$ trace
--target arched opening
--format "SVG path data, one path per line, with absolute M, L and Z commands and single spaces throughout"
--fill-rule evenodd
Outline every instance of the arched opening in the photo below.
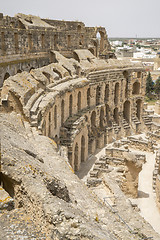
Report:
M 142 100 L 140 99 L 139 98 L 136 102 L 136 109 L 137 107 L 136 111 L 136 115 L 139 120 L 141 119 L 142 105 Z
M 119 119 L 118 108 L 115 108 L 114 111 L 113 116 L 116 123 L 119 124 Z
M 89 48 L 88 50 L 94 55 L 95 55 L 95 53 L 94 48 Z
M 23 71 L 19 69 L 18 68 L 17 73 L 21 73 Z
M 133 89 L 132 94 L 140 94 L 140 83 L 139 82 L 135 82 L 133 85 Z
M 119 83 L 116 83 L 115 86 L 115 90 L 114 99 L 114 103 L 117 104 L 118 104 L 119 98 Z
M 78 171 L 79 164 L 78 153 L 78 144 L 76 143 L 74 150 L 74 170 L 77 171 Z
M 81 33 L 81 25 L 78 25 L 77 28 L 78 33 Z
M 71 118 L 72 114 L 72 110 L 73 100 L 72 93 L 69 98 L 69 115 Z
M 58 128 L 57 127 L 57 106 L 55 104 L 54 111 L 54 129 Z
M 5 80 L 10 77 L 10 75 L 7 71 L 4 76 L 4 80 Z
M 31 51 L 33 46 L 32 38 L 32 34 L 30 32 L 28 35 L 28 50 Z
M 62 100 L 61 105 L 61 127 L 63 125 L 64 121 L 64 100 Z
M 45 33 L 41 34 L 41 46 L 43 50 L 45 47 L 45 34 L 43 34 Z
M 123 115 L 124 119 L 128 122 L 130 122 L 130 100 L 129 102 L 128 100 L 124 102 L 123 111 Z
M 96 127 L 96 112 L 94 110 L 91 115 L 91 127 Z
M 45 77 L 47 78 L 48 82 L 47 84 L 51 83 L 51 75 L 50 74 L 46 72 L 42 72 Z
M 123 75 L 126 80 L 125 93 L 125 98 L 129 97 L 128 96 L 128 92 L 129 88 L 128 83 L 129 85 L 129 74 L 126 70 L 125 72 L 124 70 Z
M 96 105 L 99 105 L 100 103 L 101 94 L 101 90 L 100 86 L 97 86 L 96 91 Z
M 29 70 L 29 73 L 32 69 L 36 69 L 33 67 L 32 66 Z
M 85 160 L 85 139 L 83 135 L 81 138 L 81 162 L 84 162 Z
M 103 128 L 104 126 L 104 109 L 105 108 L 101 107 L 100 114 L 100 120 L 99 124 L 100 128 Z
M 78 111 L 82 110 L 81 109 L 81 92 L 79 90 L 78 95 L 77 108 Z
M 62 75 L 57 69 L 53 68 L 53 73 L 54 71 L 57 75 L 58 73 L 59 78 L 62 78 Z
M 14 37 L 15 49 L 15 53 L 17 54 L 18 53 L 19 45 L 18 37 L 18 33 L 14 33 Z
M 54 49 L 57 49 L 58 41 L 58 37 L 56 33 L 54 36 Z
M 104 33 L 101 31 L 97 32 L 97 33 L 96 37 L 100 43 L 100 51 L 103 51 L 104 47 Z
M 48 136 L 51 137 L 51 112 L 49 112 L 48 120 L 49 124 L 48 129 Z
M 4 32 L 1 32 L 1 45 L 2 55 L 5 55 L 6 51 L 6 47 L 5 34 Z
M 105 103 L 107 101 L 109 101 L 109 84 L 106 84 L 105 89 L 105 94 L 104 99 Z
M 67 47 L 70 47 L 71 45 L 71 35 L 68 35 L 67 38 Z
M 90 88 L 88 88 L 87 93 L 87 105 L 89 108 L 90 104 Z
M 141 78 L 141 72 L 137 72 L 137 78 Z
M 80 36 L 79 45 L 82 46 L 84 41 L 84 36 L 82 35 Z
M 73 52 L 73 57 L 76 61 L 80 62 L 79 55 L 78 57 L 77 53 Z

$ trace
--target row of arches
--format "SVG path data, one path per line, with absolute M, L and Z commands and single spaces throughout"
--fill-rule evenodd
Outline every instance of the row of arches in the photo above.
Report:
M 110 109 L 108 104 L 105 104 L 105 110 L 104 112 L 104 107 L 101 107 L 100 112 L 100 116 L 99 127 L 102 128 L 104 127 L 104 123 L 105 121 L 108 127 L 112 126 L 112 123 L 110 117 Z M 52 121 L 54 125 L 54 127 L 52 128 L 57 129 L 58 123 L 57 105 L 55 105 L 53 111 L 53 122 L 51 116 L 51 112 L 49 112 L 48 120 L 49 124 L 48 136 L 49 136 L 53 135 L 51 133 Z M 123 117 L 129 124 L 131 117 L 131 104 L 129 100 L 126 100 L 123 105 Z M 142 105 L 142 100 L 140 99 L 139 98 L 136 102 L 136 115 L 139 120 L 141 119 Z M 61 101 L 61 126 L 63 126 L 65 119 L 65 113 L 64 115 L 65 109 L 65 102 L 63 98 Z M 115 107 L 113 111 L 113 118 L 116 124 L 117 123 L 119 126 L 119 112 L 118 107 Z M 91 119 L 91 127 L 93 128 L 97 127 L 96 122 L 96 112 L 94 111 L 92 111 L 90 121 Z M 73 116 L 72 115 L 73 105 L 73 98 L 72 94 L 70 94 L 69 99 L 69 117 Z M 81 93 L 79 90 L 77 97 L 77 111 L 80 111 L 81 109 Z
M 73 159 L 72 166 L 76 172 L 77 170 L 78 172 L 81 163 L 85 161 L 86 157 L 87 156 L 92 152 L 91 147 L 94 139 L 95 140 L 95 150 L 99 145 L 99 141 L 102 141 L 95 134 L 93 140 L 91 135 L 87 140 L 86 140 L 84 136 L 82 135 L 80 142 L 78 142 L 76 141 L 74 146 L 73 153 Z M 106 103 L 105 110 L 103 106 L 101 107 L 99 117 L 99 127 L 102 128 L 104 127 L 104 122 L 107 117 L 109 122 L 109 120 L 110 110 L 108 105 Z M 130 121 L 131 115 L 131 104 L 128 100 L 124 102 L 123 107 L 123 117 L 128 121 Z M 91 128 L 96 128 L 98 127 L 96 122 L 97 114 L 95 110 L 93 110 L 91 114 L 90 119 Z M 141 114 L 142 100 L 140 99 L 139 98 L 136 102 L 136 115 L 140 120 Z M 119 123 L 119 114 L 117 106 L 113 111 L 113 117 L 116 122 Z M 106 138 L 105 140 L 105 135 L 103 140 L 105 145 Z

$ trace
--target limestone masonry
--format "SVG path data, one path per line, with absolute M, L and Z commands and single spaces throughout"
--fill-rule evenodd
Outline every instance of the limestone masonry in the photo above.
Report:
M 152 153 L 155 160 L 155 168 L 153 174 L 153 190 L 156 196 L 157 206 L 160 206 L 160 154 L 159 150 L 160 138 L 160 112 L 159 103 L 156 104 L 156 111 L 149 111 L 144 103 L 146 73 L 141 63 L 134 63 L 129 60 L 117 60 L 111 50 L 105 28 L 101 27 L 85 27 L 83 22 L 49 20 L 30 15 L 18 14 L 14 17 L 0 15 L 0 55 L 1 119 L 1 171 L 0 208 L 0 237 L 4 239 L 21 239 L 25 236 L 29 239 L 114 239 L 160 239 L 160 235 L 144 219 L 139 213 L 139 208 L 128 197 L 135 198 L 139 197 L 138 184 L 139 174 L 146 161 L 146 152 Z M 88 172 L 84 174 L 87 165 L 96 151 L 106 147 L 104 156 L 93 162 Z M 83 181 L 77 177 L 83 173 L 87 179 Z M 143 133 L 147 135 L 139 137 L 132 136 Z M 98 32 L 101 39 L 96 38 Z M 112 211 L 115 205 L 117 211 Z M 107 200 L 108 196 L 114 199 Z

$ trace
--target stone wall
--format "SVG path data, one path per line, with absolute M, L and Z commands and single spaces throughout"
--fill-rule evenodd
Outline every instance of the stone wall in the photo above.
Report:
M 123 136 L 130 135 L 132 131 L 137 132 L 137 124 L 143 128 L 143 103 L 145 76 L 141 65 L 136 65 L 130 62 L 115 60 L 102 60 L 98 59 L 87 50 L 75 50 L 75 59 L 67 59 L 56 51 L 52 51 L 56 62 L 44 67 L 37 69 L 33 69 L 29 74 L 25 72 L 16 75 L 7 79 L 2 90 L 2 102 L 5 107 L 6 102 L 11 108 L 22 109 L 24 115 L 30 122 L 32 126 L 36 127 L 45 135 L 53 139 L 57 144 L 67 146 L 68 150 L 68 155 L 69 161 L 74 170 L 78 170 L 81 162 L 86 161 L 89 154 L 93 154 L 97 148 L 101 148 L 107 143 L 111 142 L 115 139 L 119 139 Z
M 108 39 L 105 28 L 100 27 L 92 28 L 85 27 L 84 23 L 80 22 L 70 21 L 62 21 L 42 19 L 38 17 L 29 15 L 18 14 L 14 17 L 4 16 L 1 13 L 0 26 L 0 53 L 1 57 L 0 62 L 0 87 L 1 87 L 5 79 L 11 75 L 13 75 L 21 71 L 30 71 L 31 68 L 36 68 L 41 67 L 48 64 L 53 61 L 51 50 L 56 50 L 62 53 L 64 56 L 71 57 L 73 56 L 73 50 L 78 49 L 88 49 L 96 56 L 100 56 L 103 58 L 114 58 L 114 54 L 111 52 L 111 48 Z M 101 37 L 99 40 L 96 36 L 99 31 Z

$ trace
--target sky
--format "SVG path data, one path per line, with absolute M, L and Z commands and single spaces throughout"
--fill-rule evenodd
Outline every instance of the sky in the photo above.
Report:
M 105 27 L 107 31 L 108 37 L 127 37 L 136 38 L 134 37 L 142 38 L 146 37 L 153 38 L 155 37 L 160 38 L 160 0 L 0 0 L 0 11 L 5 15 L 13 16 L 17 13 L 31 14 L 44 18 L 75 21 L 76 20 L 84 22 L 86 26 L 101 26 Z

